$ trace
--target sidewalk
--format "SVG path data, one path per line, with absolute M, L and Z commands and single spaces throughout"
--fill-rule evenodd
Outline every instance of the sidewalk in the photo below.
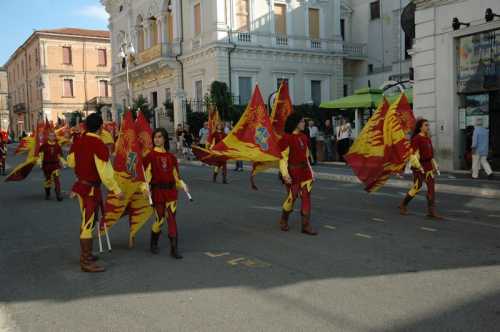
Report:
M 444 172 L 437 177 L 437 181 L 436 190 L 444 193 L 485 198 L 495 198 L 500 199 L 500 175 L 497 174 L 493 180 L 489 180 L 485 178 L 475 180 L 470 178 L 470 174 L 463 172 Z M 313 167 L 317 179 L 351 183 L 360 183 L 360 182 L 349 167 L 340 163 L 319 163 Z M 409 189 L 412 184 L 412 177 L 410 173 L 401 178 L 396 177 L 392 177 L 385 186 L 394 188 Z M 202 163 L 196 160 L 190 161 L 179 159 L 179 163 L 183 165 L 202 166 Z M 251 166 L 245 162 L 244 170 L 251 171 Z M 264 172 L 275 174 L 277 170 L 272 169 Z M 231 170 L 234 163 L 229 163 L 228 169 Z

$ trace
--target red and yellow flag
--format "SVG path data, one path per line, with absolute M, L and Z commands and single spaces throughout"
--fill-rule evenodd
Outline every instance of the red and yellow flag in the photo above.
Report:
M 365 184 L 365 191 L 372 192 L 378 190 L 388 179 L 390 175 L 399 173 L 404 169 L 405 165 L 411 154 L 411 145 L 409 140 L 406 136 L 398 111 L 401 101 L 404 103 L 404 96 L 400 96 L 396 102 L 390 106 L 385 98 L 384 98 L 375 113 L 369 120 L 349 151 L 345 158 L 347 162 L 352 168 L 357 177 Z
M 36 130 L 34 136 L 24 141 L 24 145 L 23 150 L 28 152 L 28 154 L 25 161 L 14 168 L 14 170 L 6 177 L 5 182 L 16 182 L 24 180 L 31 172 L 38 159 L 39 151 L 40 147 L 46 142 L 49 130 L 51 129 L 49 122 L 44 122 L 40 121 L 42 122 L 38 122 Z
M 142 154 L 143 157 L 147 155 L 148 153 L 152 151 L 153 147 L 152 135 L 153 131 L 150 126 L 149 123 L 145 117 L 142 112 L 138 112 L 138 114 L 135 125 L 136 125 L 137 136 Z
M 256 86 L 252 98 L 245 111 L 238 122 L 228 135 L 224 139 L 209 150 L 198 147 L 193 147 L 193 151 L 199 160 L 208 164 L 217 165 L 222 161 L 229 160 L 239 160 L 257 162 L 266 162 L 279 160 L 280 156 L 279 139 L 272 127 L 271 120 L 268 114 L 258 86 Z
M 138 129 L 137 123 L 134 122 L 131 111 L 125 114 L 116 145 L 116 154 L 114 162 L 115 177 L 124 195 L 124 199 L 120 200 L 115 194 L 109 193 L 105 202 L 103 219 L 107 227 L 112 227 L 127 211 L 129 215 L 130 237 L 134 238 L 136 234 L 152 214 L 152 210 L 146 197 L 143 192 L 147 186 L 142 162 L 143 154 L 140 133 L 144 129 Z
M 218 110 L 212 105 L 210 105 L 208 111 L 208 135 L 207 142 L 208 144 L 212 144 L 213 139 L 213 135 L 216 131 L 217 124 L 220 122 L 220 116 Z
M 280 139 L 285 133 L 285 124 L 288 117 L 293 111 L 293 107 L 289 93 L 288 85 L 286 81 L 282 81 L 276 97 L 274 102 L 271 114 L 271 119 L 274 131 Z M 253 163 L 251 179 L 251 184 L 253 189 L 257 190 L 257 188 L 254 179 L 255 175 L 268 169 L 273 168 L 279 168 L 279 161 L 274 161 L 272 162 L 257 162 Z

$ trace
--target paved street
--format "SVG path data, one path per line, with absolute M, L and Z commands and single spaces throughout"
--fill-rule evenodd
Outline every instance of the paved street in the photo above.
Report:
M 265 174 L 258 176 L 259 191 L 251 191 L 247 173 L 229 173 L 230 185 L 210 184 L 208 167 L 183 166 L 181 172 L 191 188 L 195 201 L 191 204 L 181 195 L 178 217 L 183 260 L 175 261 L 168 257 L 168 240 L 161 238 L 161 254 L 155 257 L 148 252 L 150 223 L 139 233 L 135 250 L 127 249 L 127 225 L 124 219 L 111 231 L 113 252 L 103 254 L 102 261 L 109 270 L 101 275 L 80 273 L 78 236 L 79 214 L 76 202 L 66 199 L 61 203 L 43 201 L 42 172 L 38 168 L 22 183 L 0 183 L 0 331 L 333 331 L 496 331 L 500 323 L 500 204 L 494 199 L 447 194 L 438 195 L 438 210 L 449 217 L 447 221 L 438 222 L 425 219 L 425 198 L 421 196 L 411 203 L 411 216 L 400 217 L 396 208 L 404 193 L 402 188 L 386 188 L 372 195 L 366 194 L 358 184 L 321 180 L 316 183 L 313 192 L 313 221 L 320 233 L 316 238 L 300 234 L 297 214 L 293 214 L 290 233 L 281 233 L 277 226 L 284 190 L 279 186 L 276 176 Z M 73 180 L 72 171 L 63 170 L 63 187 L 68 191 Z M 20 160 L 11 157 L 9 165 Z

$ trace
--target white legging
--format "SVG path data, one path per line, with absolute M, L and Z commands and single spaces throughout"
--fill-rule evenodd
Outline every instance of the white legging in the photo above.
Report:
M 473 179 L 478 177 L 480 168 L 482 167 L 486 173 L 488 175 L 492 174 L 492 170 L 486 156 L 481 156 L 478 154 L 473 154 L 472 157 L 472 175 Z

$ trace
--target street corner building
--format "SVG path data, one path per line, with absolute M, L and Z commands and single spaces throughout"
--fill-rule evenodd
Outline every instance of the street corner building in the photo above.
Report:
M 126 57 L 129 61 L 128 74 L 132 99 L 143 95 L 155 109 L 156 123 L 171 130 L 173 126 L 186 121 L 186 102 L 192 111 L 206 111 L 203 101 L 213 81 L 225 82 L 229 88 L 235 104 L 248 105 L 254 88 L 258 84 L 265 100 L 277 89 L 283 80 L 288 82 L 293 103 L 298 105 L 312 102 L 318 105 L 322 102 L 342 96 L 343 90 L 343 59 L 358 61 L 365 58 L 365 48 L 361 45 L 355 47 L 342 39 L 340 19 L 342 0 L 321 1 L 213 0 L 208 1 L 150 0 L 137 1 L 101 0 L 110 16 L 111 41 L 114 59 L 119 59 L 121 54 L 133 47 L 134 55 Z M 119 61 L 113 68 L 112 81 L 114 110 L 119 113 L 125 108 L 128 100 L 127 73 L 125 66 Z
M 17 138 L 24 132 L 32 132 L 39 119 L 46 119 L 56 122 L 59 118 L 63 119 L 72 112 L 78 111 L 89 112 L 95 111 L 96 104 L 111 106 L 111 89 L 110 85 L 111 61 L 110 31 L 77 29 L 73 27 L 49 30 L 35 30 L 32 34 L 12 55 L 5 66 L 8 76 L 9 112 L 12 131 Z
M 489 156 L 494 170 L 500 170 L 500 18 L 500 0 L 473 0 L 455 1 L 433 0 L 417 0 L 415 15 L 415 39 L 411 52 L 415 76 L 414 91 L 414 112 L 417 117 L 424 117 L 430 121 L 437 159 L 441 165 L 441 169 L 452 170 L 468 169 L 467 152 L 470 147 L 470 134 L 478 118 L 482 119 L 483 126 L 489 129 Z

